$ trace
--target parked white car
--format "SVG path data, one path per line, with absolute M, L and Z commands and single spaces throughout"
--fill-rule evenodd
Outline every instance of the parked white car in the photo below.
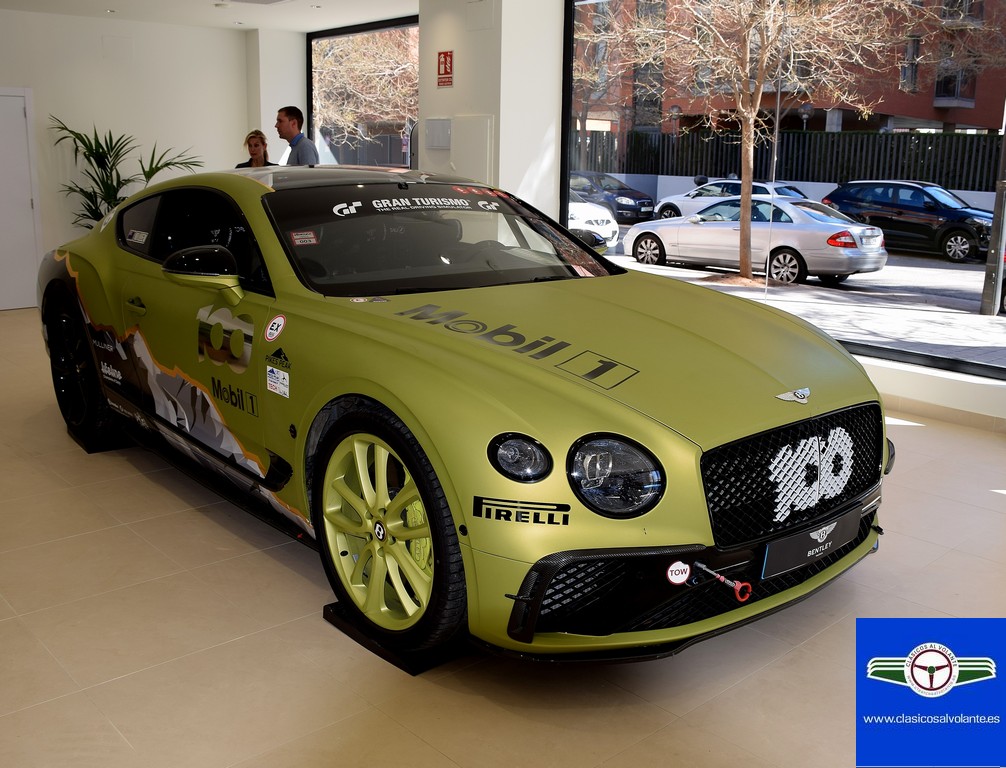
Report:
M 612 248 L 617 244 L 619 237 L 619 230 L 618 225 L 611 213 L 606 207 L 587 201 L 575 192 L 570 191 L 569 196 L 567 226 L 569 230 L 587 230 L 598 234 L 605 242 L 608 248 Z
M 723 198 L 741 195 L 741 181 L 736 179 L 726 179 L 709 182 L 683 194 L 668 196 L 660 199 L 656 207 L 656 217 L 661 218 L 686 217 L 698 212 L 714 202 L 714 198 Z M 752 182 L 752 194 L 802 199 L 808 198 L 797 186 L 784 182 Z
M 785 283 L 803 282 L 808 276 L 816 276 L 826 284 L 837 285 L 853 274 L 881 270 L 887 261 L 883 232 L 879 228 L 860 224 L 832 208 L 811 200 L 757 196 L 752 199 L 752 266 L 755 271 L 766 272 L 771 279 Z M 716 202 L 689 218 L 658 219 L 633 225 L 623 238 L 623 250 L 642 264 L 680 263 L 733 268 L 739 268 L 740 211 L 741 199 L 736 197 Z

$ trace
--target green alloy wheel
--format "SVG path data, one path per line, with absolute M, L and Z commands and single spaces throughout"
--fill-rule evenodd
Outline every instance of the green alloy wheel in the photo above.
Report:
M 409 431 L 391 414 L 377 409 L 342 419 L 330 435 L 316 493 L 315 524 L 323 564 L 339 600 L 351 608 L 364 631 L 387 646 L 415 649 L 430 648 L 446 642 L 464 622 L 466 601 L 463 571 L 457 536 L 444 495 L 428 460 Z

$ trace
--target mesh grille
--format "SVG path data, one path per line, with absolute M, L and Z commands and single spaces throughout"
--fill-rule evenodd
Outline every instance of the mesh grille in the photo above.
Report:
M 869 404 L 836 412 L 764 433 L 710 450 L 703 455 L 701 465 L 712 529 L 717 546 L 726 549 L 748 546 L 824 516 L 845 502 L 866 492 L 880 481 L 882 454 L 882 417 L 879 405 Z
M 732 611 L 740 606 L 732 590 L 712 579 L 702 584 L 669 591 L 665 575 L 668 555 L 642 554 L 637 557 L 614 554 L 610 557 L 576 560 L 563 567 L 543 587 L 542 608 L 535 627 L 536 632 L 566 632 L 588 635 L 607 635 L 613 633 L 665 629 L 687 625 Z M 729 570 L 729 578 L 736 580 L 747 581 L 755 586 L 747 606 L 797 586 L 844 558 L 868 537 L 876 514 L 870 513 L 861 518 L 858 533 L 854 539 L 821 559 L 802 567 L 765 580 L 759 578 L 760 563 L 754 559 L 746 568 Z

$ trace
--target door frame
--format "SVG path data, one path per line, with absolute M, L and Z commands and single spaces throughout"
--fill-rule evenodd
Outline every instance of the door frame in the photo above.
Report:
M 20 97 L 24 99 L 26 136 L 27 144 L 25 149 L 28 163 L 28 172 L 32 212 L 32 224 L 34 243 L 34 255 L 36 272 L 43 259 L 41 229 L 40 202 L 37 172 L 37 159 L 34 129 L 34 118 L 32 93 L 30 88 L 0 87 L 0 97 Z M 35 306 L 37 302 L 32 302 L 31 306 Z

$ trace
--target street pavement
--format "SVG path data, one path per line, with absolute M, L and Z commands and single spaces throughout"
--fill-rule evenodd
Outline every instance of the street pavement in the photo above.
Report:
M 754 281 L 744 281 L 728 271 L 639 265 L 631 256 L 622 255 L 620 247 L 607 258 L 622 266 L 682 280 L 768 304 L 807 320 L 840 341 L 1000 368 L 1006 378 L 1006 317 L 979 314 L 985 269 L 983 264 L 956 265 L 933 258 L 892 256 L 887 268 L 876 273 L 853 276 L 837 288 L 828 288 L 813 278 L 801 285 L 766 284 L 763 277 L 757 274 Z M 985 373 L 999 378 L 998 370 Z

